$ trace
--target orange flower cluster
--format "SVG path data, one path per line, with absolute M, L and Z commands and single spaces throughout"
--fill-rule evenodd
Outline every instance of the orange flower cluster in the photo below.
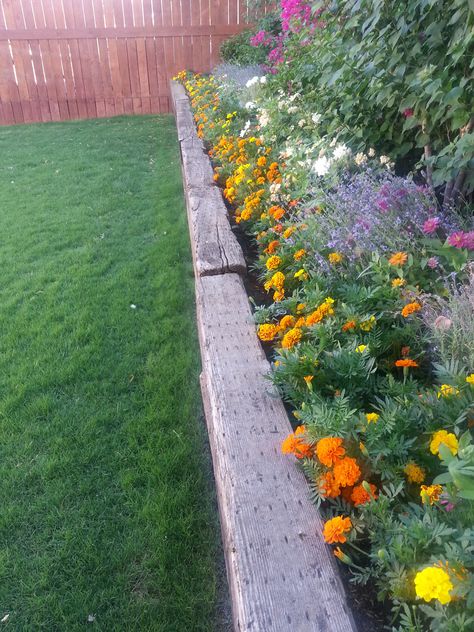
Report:
M 395 364 L 396 367 L 407 368 L 416 368 L 419 366 L 417 362 L 409 358 L 404 358 L 396 361 Z
M 323 532 L 323 537 L 328 544 L 341 543 L 345 543 L 347 540 L 345 534 L 352 529 L 352 523 L 349 517 L 337 516 L 325 522 Z
M 272 162 L 269 166 L 269 168 L 266 174 L 266 175 L 268 182 L 281 183 L 281 176 L 278 163 L 274 162 Z
M 410 315 L 420 310 L 421 310 L 421 304 L 416 301 L 406 304 L 401 311 L 402 317 L 406 318 Z
M 292 432 L 282 443 L 281 449 L 283 454 L 293 454 L 297 459 L 307 458 L 311 458 L 313 454 L 313 450 L 312 446 L 303 440 L 306 430 L 304 426 L 298 426 L 293 434 Z
M 335 314 L 333 307 L 334 300 L 328 297 L 322 304 L 317 307 L 315 311 L 314 311 L 306 317 L 306 325 L 311 326 L 320 322 L 327 316 L 331 316 Z

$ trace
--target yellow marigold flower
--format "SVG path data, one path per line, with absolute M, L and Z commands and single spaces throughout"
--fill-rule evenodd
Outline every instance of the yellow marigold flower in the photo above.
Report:
M 293 328 L 289 330 L 284 336 L 281 343 L 283 348 L 290 349 L 301 341 L 302 335 L 302 330 L 298 328 Z
M 352 524 L 349 517 L 337 516 L 325 522 L 323 530 L 323 537 L 328 544 L 339 543 L 343 543 L 347 541 L 345 533 L 351 530 Z
M 456 388 L 450 385 L 446 384 L 442 384 L 439 391 L 437 395 L 439 397 L 437 398 L 444 397 L 449 397 L 453 395 L 458 395 L 460 391 Z
M 458 450 L 458 441 L 456 437 L 453 433 L 449 433 L 444 429 L 438 431 L 434 433 L 432 439 L 430 443 L 430 450 L 432 454 L 438 454 L 440 459 L 439 451 L 440 445 L 443 444 L 448 448 L 453 456 L 457 454 Z
M 331 467 L 340 459 L 345 455 L 345 450 L 343 446 L 343 439 L 336 437 L 326 437 L 319 440 L 316 446 L 316 454 L 320 462 L 327 467 Z
M 281 290 L 284 286 L 285 278 L 284 274 L 280 272 L 276 272 L 270 279 L 271 287 Z
M 281 259 L 278 255 L 273 255 L 267 260 L 266 265 L 267 269 L 269 270 L 273 270 L 278 268 L 281 264 Z
M 391 283 L 392 287 L 401 287 L 405 285 L 406 283 L 405 279 L 399 278 L 394 278 Z
M 285 315 L 280 321 L 279 325 L 279 329 L 282 330 L 286 329 L 290 327 L 293 327 L 295 323 L 295 318 L 291 315 Z
M 301 317 L 297 319 L 295 323 L 295 327 L 303 327 L 305 324 L 305 318 L 303 317 Z
M 301 268 L 294 274 L 294 278 L 298 278 L 296 279 L 302 278 L 303 280 L 307 280 L 309 277 L 308 273 L 302 268 Z
M 297 305 L 296 309 L 296 313 L 299 314 L 304 311 L 305 307 L 306 309 L 306 305 L 305 303 L 301 303 Z
M 429 503 L 431 505 L 435 504 L 439 499 L 443 490 L 442 485 L 432 485 L 428 486 L 424 485 L 421 485 L 420 493 L 423 503 Z
M 372 330 L 376 323 L 376 319 L 373 315 L 368 319 L 360 322 L 360 328 L 364 331 L 368 332 Z
M 357 347 L 356 347 L 355 351 L 358 353 L 362 353 L 367 349 L 367 345 L 362 344 Z
M 366 413 L 365 416 L 367 420 L 368 423 L 376 423 L 380 417 L 380 415 L 376 413 L 372 412 L 373 413 Z
M 250 219 L 252 215 L 252 210 L 247 207 L 245 207 L 241 212 L 240 216 L 242 220 L 246 221 Z
M 415 589 L 417 596 L 427 602 L 429 602 L 434 599 L 438 600 L 443 605 L 448 604 L 452 598 L 450 594 L 454 587 L 452 583 L 449 575 L 444 569 L 434 566 L 428 567 L 417 573 L 415 577 Z
M 306 252 L 304 249 L 300 249 L 294 253 L 293 257 L 295 261 L 299 261 L 301 259 L 305 256 Z
M 263 324 L 259 326 L 258 331 L 258 337 L 263 341 L 272 341 L 278 333 L 279 329 L 276 325 L 270 323 L 268 324 Z
M 283 232 L 283 236 L 286 240 L 287 239 L 295 232 L 296 228 L 297 227 L 291 226 L 290 226 Z
M 408 479 L 409 483 L 414 483 L 421 484 L 425 479 L 425 470 L 413 462 L 408 462 L 404 469 L 404 472 Z
M 279 302 L 284 299 L 285 293 L 283 289 L 278 289 L 274 292 L 273 297 L 273 301 L 275 302 Z
M 337 252 L 333 252 L 328 255 L 328 259 L 331 264 L 335 265 L 341 263 L 341 262 L 343 258 L 342 254 Z
M 474 385 L 474 373 L 472 373 L 466 377 L 465 380 L 468 384 Z

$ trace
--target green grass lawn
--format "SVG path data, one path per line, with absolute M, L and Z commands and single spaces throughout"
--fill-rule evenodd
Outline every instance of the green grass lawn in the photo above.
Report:
M 220 557 L 217 525 L 198 385 L 199 359 L 194 320 L 193 279 L 175 129 L 172 117 L 159 116 L 0 128 L 0 543 L 0 619 L 8 613 L 7 628 L 17 631 L 71 632 L 76 630 L 181 632 L 216 629 Z

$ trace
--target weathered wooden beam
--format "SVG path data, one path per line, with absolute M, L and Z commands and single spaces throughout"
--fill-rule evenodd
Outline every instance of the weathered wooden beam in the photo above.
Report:
M 331 552 L 322 539 L 322 522 L 317 510 L 308 497 L 306 480 L 292 459 L 281 454 L 281 441 L 291 430 L 284 406 L 268 380 L 269 366 L 257 338 L 248 299 L 241 279 L 235 273 L 196 279 L 197 311 L 203 370 L 201 381 L 213 461 L 235 628 L 238 632 L 352 632 L 355 627 Z

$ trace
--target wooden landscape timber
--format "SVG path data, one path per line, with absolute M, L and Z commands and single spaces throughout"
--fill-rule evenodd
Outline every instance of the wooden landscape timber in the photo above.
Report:
M 268 379 L 270 367 L 257 337 L 249 301 L 241 277 L 245 272 L 244 265 L 235 273 L 223 262 L 236 259 L 235 243 L 219 189 L 205 175 L 211 167 L 209 159 L 190 132 L 186 111 L 191 109 L 183 87 L 173 81 L 171 91 L 180 142 L 194 147 L 186 162 L 183 153 L 183 176 L 195 270 L 197 316 L 202 362 L 201 386 L 213 463 L 235 631 L 243 632 L 352 632 L 356 629 L 332 553 L 321 538 L 322 522 L 318 510 L 309 499 L 303 474 L 291 459 L 281 454 L 280 444 L 291 428 L 284 406 Z M 217 262 L 210 274 L 197 254 L 199 243 L 205 243 L 206 262 Z M 212 231 L 223 231 L 222 217 L 225 221 L 234 240 L 218 240 Z M 208 162 L 208 167 L 193 164 L 190 159 L 191 154 Z M 204 176 L 200 185 L 188 170 L 194 170 Z M 198 213 L 203 213 L 204 222 L 198 221 Z M 207 214 L 216 213 L 213 221 Z

